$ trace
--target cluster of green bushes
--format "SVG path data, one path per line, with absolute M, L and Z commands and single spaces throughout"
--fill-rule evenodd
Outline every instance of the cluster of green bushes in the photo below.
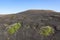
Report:
M 45 27 L 41 27 L 39 33 L 44 36 L 48 36 L 54 33 L 54 29 L 50 26 L 43 26 Z M 21 28 L 21 23 L 17 23 L 13 24 L 9 29 L 8 27 L 8 32 L 9 34 L 13 34 L 18 31 L 19 28 Z

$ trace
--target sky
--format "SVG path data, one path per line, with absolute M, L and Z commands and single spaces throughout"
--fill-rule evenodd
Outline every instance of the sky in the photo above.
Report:
M 43 10 L 41 9 L 46 10 L 53 10 L 59 12 L 60 12 L 60 0 L 0 0 L 0 14 L 9 14 L 21 12 L 27 10 L 32 9 L 36 9 Z

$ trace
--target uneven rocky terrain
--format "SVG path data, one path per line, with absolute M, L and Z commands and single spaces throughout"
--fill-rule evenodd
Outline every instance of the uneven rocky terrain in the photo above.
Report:
M 41 34 L 40 36 L 39 31 L 40 27 L 45 26 L 49 26 L 53 27 L 55 31 L 54 34 L 46 37 L 43 37 L 43 40 L 60 40 L 60 13 L 58 12 L 57 12 L 50 10 L 29 10 L 15 14 L 3 15 L 5 16 L 0 17 L 0 40 L 41 40 Z M 17 22 L 21 22 L 22 25 L 20 29 L 14 34 L 13 35 L 9 35 L 6 33 L 7 31 L 6 27 L 10 27 L 8 26 L 11 25 Z

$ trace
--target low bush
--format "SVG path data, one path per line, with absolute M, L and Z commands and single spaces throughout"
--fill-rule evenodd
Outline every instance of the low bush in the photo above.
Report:
M 44 36 L 48 36 L 54 33 L 54 29 L 53 28 L 49 26 L 44 26 L 46 27 L 41 27 L 39 33 Z
M 12 35 L 13 34 L 18 31 L 18 30 L 21 26 L 21 24 L 20 23 L 16 23 L 14 24 L 9 28 L 8 29 L 8 33 Z

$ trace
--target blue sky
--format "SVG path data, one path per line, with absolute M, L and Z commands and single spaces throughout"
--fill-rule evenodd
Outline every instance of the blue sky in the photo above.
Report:
M 30 9 L 41 9 L 39 10 L 43 9 L 46 10 L 44 9 L 48 10 L 52 10 L 59 11 L 60 13 L 60 0 L 0 0 L 0 14 L 4 14 L 15 13 L 23 11 Z

